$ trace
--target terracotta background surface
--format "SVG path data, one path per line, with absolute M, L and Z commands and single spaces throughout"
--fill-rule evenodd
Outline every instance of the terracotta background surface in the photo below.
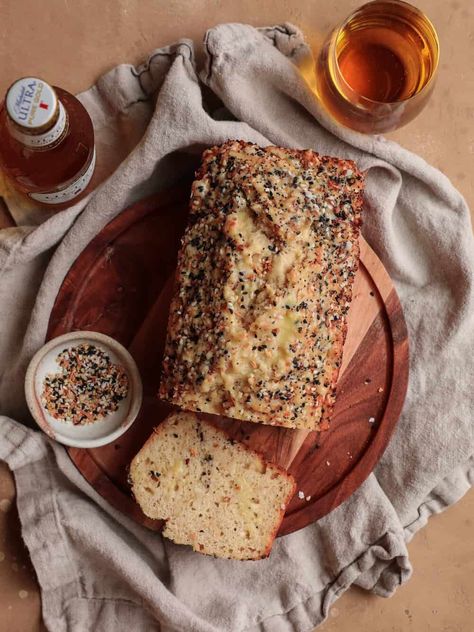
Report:
M 120 62 L 138 63 L 153 49 L 182 37 L 200 41 L 207 27 L 226 21 L 239 21 L 261 26 L 290 21 L 301 27 L 315 49 L 325 32 L 362 2 L 351 0 L 281 0 L 189 0 L 49 0 L 43 3 L 32 0 L 0 0 L 0 95 L 17 76 L 34 73 L 72 92 L 84 90 L 103 72 Z M 416 536 L 409 547 L 414 574 L 410 582 L 387 601 L 356 589 L 349 590 L 332 609 L 329 619 L 318 629 L 325 632 L 410 632 L 472 632 L 474 628 L 474 496 L 472 492 L 446 513 L 431 519 L 429 525 Z M 438 29 L 441 42 L 441 60 L 438 84 L 429 106 L 414 122 L 389 136 L 446 172 L 474 210 L 474 7 L 472 0 L 416 0 L 417 5 L 428 13 Z M 35 632 L 42 630 L 39 593 L 35 577 L 19 534 L 20 528 L 14 502 L 14 484 L 6 466 L 0 463 L 0 632 Z M 0 212 L 0 226 L 8 225 L 8 219 Z

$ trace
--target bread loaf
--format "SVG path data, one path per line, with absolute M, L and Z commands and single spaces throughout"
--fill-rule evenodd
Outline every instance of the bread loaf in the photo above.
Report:
M 204 152 L 202 164 L 192 188 L 189 222 L 179 256 L 175 292 L 171 307 L 159 394 L 162 398 L 189 410 L 221 414 L 233 418 L 297 428 L 318 429 L 333 407 L 347 326 L 346 317 L 351 300 L 353 280 L 358 266 L 363 177 L 353 162 L 319 155 L 311 150 L 302 151 L 271 147 L 262 148 L 242 141 L 231 141 Z
M 286 505 L 294 494 L 295 482 L 291 476 L 275 465 L 265 462 L 262 456 L 230 438 L 222 431 L 192 413 L 178 412 L 170 415 L 155 431 L 133 460 L 130 469 L 130 479 L 134 496 L 145 514 L 152 518 L 166 520 L 163 535 L 177 543 L 191 545 L 194 550 L 218 557 L 237 559 L 258 559 L 268 555 L 284 515 Z

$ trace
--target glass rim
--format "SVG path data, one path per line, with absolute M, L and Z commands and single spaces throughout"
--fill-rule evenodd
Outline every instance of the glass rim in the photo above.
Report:
M 405 0 L 372 0 L 354 10 L 339 26 L 335 28 L 331 36 L 330 53 L 334 58 L 334 63 L 340 80 L 350 91 L 356 94 L 368 104 L 379 105 L 395 105 L 405 103 L 425 92 L 433 82 L 436 76 L 439 64 L 440 54 L 440 43 L 436 28 L 433 23 L 425 13 Z M 394 101 L 379 101 L 366 97 L 355 90 L 346 80 L 340 68 L 335 49 L 335 42 L 337 42 L 339 36 L 350 21 L 366 7 L 377 4 L 383 4 L 404 5 L 424 19 L 428 28 L 432 33 L 435 46 L 435 53 L 434 66 L 430 76 L 419 92 L 405 98 Z M 342 94 L 343 98 L 347 99 L 346 95 Z

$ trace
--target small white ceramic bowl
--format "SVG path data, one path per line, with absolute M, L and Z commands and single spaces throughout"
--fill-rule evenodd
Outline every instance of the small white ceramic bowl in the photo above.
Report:
M 51 340 L 36 353 L 29 364 L 25 380 L 25 395 L 30 412 L 42 430 L 53 439 L 65 445 L 83 448 L 91 448 L 105 445 L 115 440 L 127 430 L 137 417 L 142 401 L 142 384 L 137 367 L 130 353 L 119 343 L 108 336 L 96 332 L 78 331 L 63 335 Z M 84 425 L 75 425 L 71 422 L 62 421 L 52 417 L 40 401 L 45 375 L 61 371 L 55 359 L 63 349 L 74 347 L 83 343 L 90 343 L 107 353 L 112 361 L 124 367 L 128 375 L 129 385 L 127 397 L 119 403 L 118 410 L 97 421 Z

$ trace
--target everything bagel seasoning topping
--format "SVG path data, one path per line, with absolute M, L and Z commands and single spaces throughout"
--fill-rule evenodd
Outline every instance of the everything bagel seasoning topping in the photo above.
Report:
M 108 414 L 116 411 L 121 401 L 127 397 L 129 385 L 128 377 L 124 367 L 113 363 L 107 353 L 92 344 L 85 343 L 74 347 L 64 349 L 56 358 L 61 372 L 48 374 L 43 381 L 42 403 L 51 416 L 62 421 L 71 422 L 75 425 L 85 425 L 105 418 Z
M 314 152 L 271 147 L 262 148 L 242 141 L 229 141 L 223 145 L 206 150 L 192 189 L 189 221 L 178 260 L 176 289 L 171 308 L 160 390 L 161 398 L 190 410 L 275 425 L 324 430 L 335 400 L 335 391 L 347 328 L 346 318 L 352 298 L 352 287 L 359 260 L 359 238 L 364 177 L 353 162 L 319 155 Z

